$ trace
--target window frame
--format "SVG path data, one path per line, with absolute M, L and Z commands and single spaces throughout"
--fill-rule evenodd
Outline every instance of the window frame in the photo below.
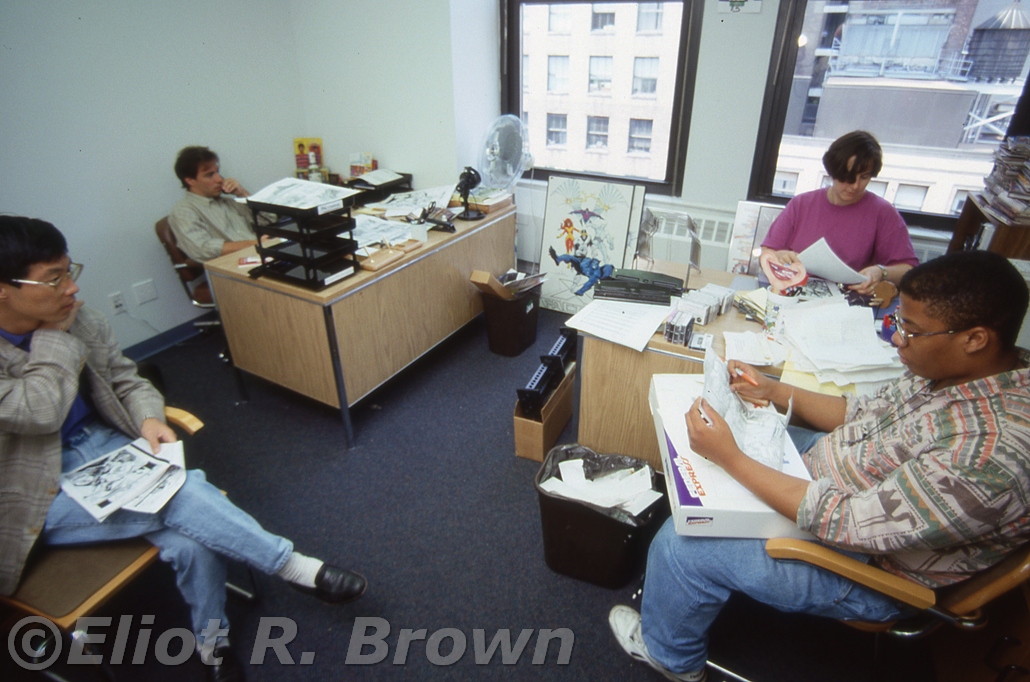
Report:
M 786 114 L 792 86 L 798 49 L 797 36 L 801 34 L 807 3 L 815 0 L 781 0 L 776 20 L 775 37 L 770 60 L 748 192 L 748 200 L 767 203 L 785 205 L 791 198 L 776 195 L 772 193 L 780 142 L 784 131 Z M 909 227 L 914 226 L 953 233 L 958 215 L 943 215 L 899 209 L 901 215 Z
M 694 99 L 698 57 L 704 8 L 704 0 L 668 0 L 682 3 L 683 7 L 671 119 L 665 178 L 661 180 L 587 172 L 535 168 L 532 176 L 546 181 L 553 174 L 563 176 L 603 181 L 626 182 L 645 186 L 647 193 L 670 196 L 682 195 L 692 108 Z M 520 12 L 523 5 L 582 4 L 596 4 L 588 0 L 501 0 L 501 113 L 521 115 L 521 39 Z

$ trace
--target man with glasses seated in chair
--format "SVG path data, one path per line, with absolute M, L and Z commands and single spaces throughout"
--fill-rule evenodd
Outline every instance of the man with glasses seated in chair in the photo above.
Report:
M 198 648 L 213 680 L 243 680 L 242 667 L 228 644 L 225 605 L 226 558 L 242 561 L 266 573 L 279 575 L 297 588 L 332 603 L 352 602 L 367 590 L 364 577 L 295 552 L 291 541 L 265 531 L 256 520 L 235 506 L 197 470 L 189 470 L 186 482 L 161 510 L 153 515 L 118 509 L 101 523 L 59 489 L 60 475 L 143 436 L 155 453 L 177 437 L 164 421 L 164 399 L 120 351 L 104 316 L 75 300 L 82 266 L 69 260 L 65 237 L 51 223 L 22 217 L 0 216 L 0 481 L 0 591 L 7 596 L 15 591 L 33 545 L 78 544 L 144 537 L 159 548 L 161 559 L 172 564 L 180 591 L 189 606 Z M 204 637 L 205 630 L 218 636 Z
M 700 398 L 685 416 L 692 451 L 716 463 L 768 505 L 823 542 L 856 558 L 931 588 L 956 583 L 996 563 L 1030 538 L 1030 353 L 1015 345 L 1028 305 L 1027 285 L 1013 265 L 1000 255 L 979 251 L 952 253 L 913 268 L 902 277 L 894 343 L 908 372 L 870 397 L 833 397 L 781 384 L 739 361 L 728 362 L 732 390 L 748 401 L 770 401 L 783 411 L 793 396 L 793 411 L 816 430 L 788 428 L 813 480 L 806 481 L 769 468 L 740 452 L 724 420 Z M 704 681 L 709 629 L 732 592 L 741 592 L 784 612 L 801 612 L 838 619 L 886 622 L 910 613 L 889 598 L 808 564 L 771 559 L 762 540 L 678 536 L 670 519 L 657 535 L 650 549 L 640 614 L 626 606 L 614 606 L 608 619 L 617 639 L 627 653 L 675 680 Z M 698 409 L 703 406 L 711 424 L 705 422 Z

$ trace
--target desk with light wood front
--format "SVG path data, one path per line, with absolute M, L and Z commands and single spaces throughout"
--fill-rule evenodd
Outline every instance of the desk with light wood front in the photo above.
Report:
M 581 377 L 579 410 L 578 443 L 601 453 L 628 455 L 648 462 L 659 471 L 663 469 L 654 423 L 649 406 L 648 397 L 652 375 L 664 373 L 703 373 L 703 353 L 666 342 L 661 333 L 656 333 L 642 352 L 592 336 L 582 337 Z M 721 357 L 725 356 L 724 331 L 761 331 L 761 324 L 747 320 L 734 308 L 708 325 L 696 330 L 713 334 L 713 348 Z M 688 286 L 698 288 L 709 282 L 727 287 L 736 276 L 730 272 L 705 271 L 700 278 L 692 276 Z M 781 367 L 761 368 L 770 374 L 779 375 Z
M 473 269 L 500 274 L 515 266 L 515 211 L 514 206 L 473 222 L 455 221 L 456 233 L 429 232 L 428 244 L 378 272 L 362 271 L 318 292 L 266 277 L 252 279 L 238 263 L 241 257 L 255 254 L 253 247 L 205 263 L 235 367 L 341 410 L 348 448 L 354 441 L 349 408 L 482 312 L 480 293 L 468 280 Z

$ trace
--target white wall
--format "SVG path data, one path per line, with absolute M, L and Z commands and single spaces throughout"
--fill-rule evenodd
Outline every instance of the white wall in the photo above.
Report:
M 449 0 L 289 0 L 290 16 L 296 41 L 305 128 L 296 133 L 322 138 L 329 167 L 345 172 L 352 152 L 372 152 L 382 167 L 413 174 L 416 189 L 456 182 L 455 106 L 452 85 L 451 25 Z
M 220 153 L 223 173 L 238 178 L 251 191 L 293 172 L 292 137 L 315 136 L 324 138 L 326 160 L 333 169 L 346 172 L 351 151 L 372 151 L 386 166 L 414 174 L 418 188 L 457 181 L 457 169 L 472 161 L 465 137 L 481 139 L 484 124 L 499 112 L 497 3 L 476 0 L 135 0 L 0 2 L 0 213 L 25 214 L 54 222 L 67 236 L 72 257 L 85 263 L 81 296 L 91 306 L 109 314 L 122 346 L 130 346 L 191 319 L 201 313 L 189 304 L 153 231 L 153 224 L 182 196 L 172 168 L 176 151 L 189 144 L 205 144 Z M 134 283 L 152 278 L 158 289 L 158 300 L 137 307 L 130 288 Z M 463 54 L 451 60 L 451 3 L 465 19 L 456 20 Z M 111 315 L 108 293 L 123 291 L 131 311 L 128 315 Z M 461 67 L 478 85 L 458 92 L 452 87 L 452 68 Z M 457 132 L 476 129 L 463 138 L 462 158 L 457 157 Z M 484 26 L 469 34 L 472 20 Z
M 302 114 L 293 104 L 300 96 L 288 7 L 278 0 L 208 2 L 197 0 L 155 3 L 127 0 L 63 1 L 0 2 L 0 116 L 5 130 L 0 143 L 0 211 L 42 218 L 54 223 L 67 236 L 72 258 L 85 263 L 81 297 L 91 306 L 109 313 L 108 293 L 117 290 L 124 292 L 131 313 L 112 317 L 120 342 L 126 347 L 193 318 L 200 312 L 190 305 L 154 233 L 153 222 L 166 214 L 182 193 L 172 168 L 176 151 L 188 144 L 207 144 L 221 155 L 223 169 L 252 190 L 291 172 L 290 144 Z M 160 299 L 137 307 L 130 286 L 150 277 L 155 281 Z

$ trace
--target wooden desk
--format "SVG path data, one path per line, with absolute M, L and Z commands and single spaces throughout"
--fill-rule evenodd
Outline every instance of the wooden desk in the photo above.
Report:
M 319 292 L 266 277 L 252 280 L 238 264 L 239 257 L 255 254 L 253 247 L 205 263 L 234 363 L 238 368 L 341 410 L 348 448 L 354 439 L 348 408 L 477 316 L 483 310 L 479 292 L 468 280 L 474 268 L 500 274 L 515 265 L 515 211 L 514 206 L 473 222 L 455 221 L 456 233 L 429 232 L 428 244 L 378 272 L 362 271 Z
M 663 467 L 648 399 L 652 374 L 661 373 L 703 373 L 703 353 L 665 342 L 662 333 L 656 333 L 643 352 L 591 336 L 584 336 L 582 340 L 581 384 L 578 443 L 601 453 L 628 455 L 646 461 L 660 472 Z M 747 321 L 735 308 L 720 316 L 713 323 L 697 330 L 713 334 L 713 348 L 721 356 L 725 356 L 724 331 L 761 331 L 761 324 Z M 736 275 L 730 272 L 704 271 L 701 277 L 691 275 L 690 288 L 699 288 L 708 282 L 728 287 Z

